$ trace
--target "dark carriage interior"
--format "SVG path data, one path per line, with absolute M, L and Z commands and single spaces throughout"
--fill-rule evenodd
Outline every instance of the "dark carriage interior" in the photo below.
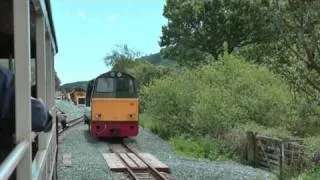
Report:
M 0 59 L 7 59 L 14 58 L 14 45 L 13 24 L 13 1 L 11 0 L 1 0 L 0 3 Z M 35 37 L 36 33 L 35 28 L 35 24 L 36 12 L 33 4 L 31 0 L 30 3 L 30 34 L 31 58 L 35 58 L 36 54 L 36 50 Z M 46 9 L 48 10 L 48 14 L 49 22 L 52 26 L 52 30 L 54 30 L 53 22 L 50 3 L 49 0 L 46 0 Z M 56 36 L 54 31 L 52 33 L 54 40 L 56 44 Z
M 4 0 L 0 1 L 0 54 L 0 59 L 7 59 L 14 58 L 14 45 L 13 24 L 13 5 L 12 7 L 13 1 L 11 0 Z M 30 28 L 31 52 L 31 58 L 35 58 L 35 49 L 36 51 L 35 42 L 35 10 L 33 6 L 34 5 L 30 5 L 30 20 L 31 24 Z

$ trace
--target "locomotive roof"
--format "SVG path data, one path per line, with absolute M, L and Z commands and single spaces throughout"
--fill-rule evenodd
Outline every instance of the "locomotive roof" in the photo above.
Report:
M 99 75 L 96 79 L 102 77 L 110 77 L 111 75 L 111 73 L 115 73 L 116 74 L 120 72 L 121 73 L 123 73 L 121 74 L 129 77 L 133 79 L 135 79 L 133 76 L 127 73 L 120 71 L 110 71 Z

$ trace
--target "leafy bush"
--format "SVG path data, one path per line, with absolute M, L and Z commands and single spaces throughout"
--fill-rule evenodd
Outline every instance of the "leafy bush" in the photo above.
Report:
M 147 111 L 147 114 L 149 114 L 155 123 L 154 131 L 163 134 L 167 134 L 167 136 L 171 137 L 177 134 L 181 134 L 182 132 L 189 133 L 192 131 L 192 113 L 190 108 L 194 100 L 195 92 L 197 89 L 197 85 L 192 83 L 197 83 L 197 81 L 191 79 L 195 78 L 190 72 L 182 76 L 178 77 L 169 76 L 163 79 L 157 80 L 148 87 L 143 88 L 141 94 L 141 100 L 145 103 L 145 107 Z M 169 131 L 162 133 L 158 131 Z
M 196 158 L 202 159 L 217 160 L 225 160 L 230 159 L 230 155 L 227 151 L 223 151 L 225 150 L 220 147 L 223 147 L 219 142 L 213 139 L 207 137 L 203 138 L 188 138 L 180 136 L 179 137 L 175 137 L 170 139 L 169 143 L 175 146 L 175 150 L 179 155 L 186 156 L 190 156 Z
M 308 153 L 310 160 L 320 148 L 320 142 L 315 135 L 320 129 L 319 119 L 320 109 L 316 104 L 311 104 L 302 94 L 293 93 L 289 86 L 279 77 L 270 72 L 267 68 L 249 63 L 238 57 L 230 55 L 226 55 L 212 64 L 191 70 L 185 69 L 176 76 L 173 75 L 154 80 L 148 85 L 141 89 L 141 100 L 144 104 L 146 115 L 153 121 L 148 121 L 148 127 L 153 132 L 168 140 L 173 145 L 179 154 L 191 156 L 197 158 L 205 158 L 214 160 L 229 158 L 243 162 L 246 152 L 245 146 L 246 142 L 246 131 L 250 130 L 269 136 L 282 138 L 295 136 L 306 137 L 306 146 L 311 149 Z M 312 177 L 320 171 L 316 167 L 313 171 L 304 173 L 299 177 Z
M 152 80 L 160 79 L 169 75 L 173 72 L 173 69 L 171 68 L 159 65 L 160 66 L 156 66 L 147 61 L 139 60 L 140 61 L 135 61 L 133 66 L 132 67 L 128 69 L 128 73 L 129 73 L 135 77 L 136 81 L 137 88 L 139 95 L 140 93 L 140 89 L 144 86 L 148 86 L 150 82 L 154 81 Z M 142 101 L 141 100 L 139 110 L 140 108 L 140 112 L 143 112 L 144 108 L 144 101 Z
M 296 112 L 295 118 L 292 118 L 291 121 L 286 124 L 287 129 L 293 132 L 297 136 L 303 137 L 316 136 L 319 134 L 320 127 L 320 123 L 319 119 L 320 115 L 320 108 L 317 102 L 316 103 L 312 103 L 308 102 L 305 98 L 301 97 L 300 97 L 295 101 L 294 108 Z
M 198 69 L 188 70 L 181 76 L 172 76 L 157 80 L 148 86 L 142 89 L 141 98 L 145 104 L 146 112 L 154 119 L 155 123 L 154 129 L 158 132 L 164 130 L 168 137 L 184 134 L 219 136 L 239 124 L 250 122 L 269 127 L 278 126 L 282 126 L 292 119 L 292 111 L 293 97 L 287 85 L 277 77 L 264 68 L 246 62 L 240 58 L 231 55 L 227 55 L 220 61 L 210 65 L 204 66 Z
M 141 87 L 147 85 L 154 79 L 158 79 L 163 77 L 169 74 L 172 70 L 171 68 L 159 65 L 160 66 L 156 66 L 147 61 L 143 61 L 142 60 L 138 61 L 135 61 L 135 63 L 133 66 L 133 67 L 128 70 L 130 74 L 131 74 L 136 78 L 138 90 Z
M 318 166 L 316 167 L 311 168 L 313 169 L 308 170 L 305 172 L 301 174 L 297 177 L 292 179 L 293 180 L 314 180 L 319 179 L 320 171 L 320 167 Z

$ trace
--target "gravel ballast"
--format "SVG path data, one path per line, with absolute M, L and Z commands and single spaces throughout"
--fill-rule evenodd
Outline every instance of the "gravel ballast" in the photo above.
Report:
M 108 152 L 108 147 L 105 142 L 101 142 L 90 137 L 88 131 L 88 125 L 80 124 L 74 127 L 73 127 L 66 132 L 60 139 L 59 147 L 58 166 L 58 178 L 62 180 L 98 180 L 113 179 L 109 170 L 107 164 L 102 155 L 102 153 Z M 71 166 L 69 167 L 65 166 L 63 162 L 63 155 L 71 154 Z
M 100 180 L 113 179 L 106 163 L 102 155 L 102 153 L 108 152 L 108 147 L 105 142 L 101 142 L 90 137 L 88 130 L 88 126 L 81 123 L 69 129 L 60 136 L 59 137 L 58 171 L 58 179 L 65 180 Z M 77 118 L 81 117 L 87 110 L 87 108 L 80 107 L 76 107 L 72 102 L 64 101 L 56 101 L 57 108 L 66 113 L 67 117 L 67 121 Z M 71 166 L 66 166 L 66 163 L 63 163 L 63 155 L 71 155 Z
M 88 111 L 89 111 L 88 107 L 78 107 L 73 104 L 72 101 L 67 101 L 57 100 L 56 103 L 57 108 L 61 111 L 66 113 L 67 117 L 67 121 L 68 121 L 81 117 L 83 115 Z
M 183 157 L 176 155 L 168 143 L 147 130 L 140 127 L 140 131 L 138 136 L 134 138 L 128 139 L 126 141 L 129 145 L 143 152 L 148 152 L 152 154 L 156 157 L 161 161 L 169 166 L 173 176 L 178 180 L 192 180 L 207 180 L 211 179 L 220 180 L 248 180 L 277 179 L 276 176 L 268 172 L 255 168 L 248 166 L 243 165 L 235 162 L 218 161 L 200 160 L 189 158 Z
M 218 180 L 248 180 L 277 179 L 274 175 L 268 172 L 248 166 L 233 162 L 201 160 L 183 157 L 176 155 L 168 143 L 152 133 L 140 127 L 139 134 L 137 137 L 126 139 L 127 144 L 137 149 L 141 152 L 145 152 L 150 153 L 169 166 L 173 176 L 178 180 L 187 180 L 191 179 L 196 180 L 209 180 L 213 179 Z M 58 177 L 63 180 L 84 179 L 92 180 L 113 179 L 113 177 L 102 155 L 102 153 L 108 152 L 108 146 L 106 142 L 100 140 L 96 140 L 90 137 L 88 131 L 88 125 L 80 124 L 68 130 L 60 137 L 58 163 Z M 81 109 L 69 103 L 61 102 L 58 105 L 62 106 L 62 111 L 66 112 L 69 118 L 69 111 L 72 117 L 81 117 L 86 109 Z M 66 154 L 71 154 L 71 165 L 69 168 L 63 164 L 62 156 Z

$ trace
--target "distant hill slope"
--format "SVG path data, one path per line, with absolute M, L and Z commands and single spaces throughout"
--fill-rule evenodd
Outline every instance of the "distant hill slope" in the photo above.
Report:
M 81 88 L 86 90 L 88 81 L 78 81 L 76 82 L 68 83 L 61 85 L 61 86 L 60 88 L 65 90 L 69 92 L 70 91 L 74 88 Z
M 171 60 L 165 59 L 161 57 L 160 53 L 157 53 L 153 54 L 140 57 L 139 60 L 146 60 L 152 63 L 152 64 L 157 66 L 158 65 L 168 66 L 171 67 L 176 65 L 176 62 L 175 62 Z M 60 88 L 65 90 L 67 91 L 71 91 L 73 88 L 78 87 L 82 88 L 86 90 L 88 81 L 80 81 L 76 82 L 63 84 Z
M 154 54 L 153 54 L 145 56 L 139 58 L 139 60 L 146 60 L 150 62 L 155 65 L 159 65 L 168 66 L 175 66 L 176 64 L 177 63 L 171 60 L 165 59 L 161 57 L 160 53 L 156 53 Z

